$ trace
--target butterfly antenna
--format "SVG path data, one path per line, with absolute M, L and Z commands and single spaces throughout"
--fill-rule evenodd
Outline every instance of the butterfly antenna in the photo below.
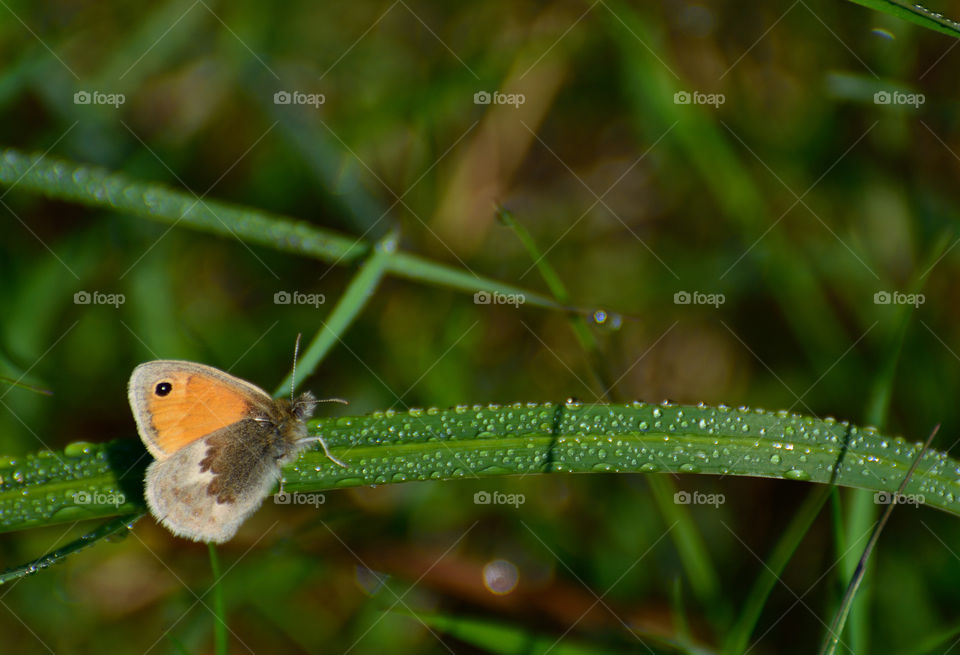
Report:
M 293 401 L 295 392 L 295 384 L 296 366 L 298 355 L 299 348 L 301 337 L 301 333 L 298 333 L 295 343 L 295 349 L 291 377 L 291 401 Z

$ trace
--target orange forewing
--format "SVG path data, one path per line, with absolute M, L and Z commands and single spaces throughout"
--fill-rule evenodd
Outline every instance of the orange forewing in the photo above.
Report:
M 155 431 L 155 445 L 165 453 L 172 453 L 192 442 L 222 428 L 254 415 L 253 406 L 238 390 L 212 377 L 194 372 L 178 372 L 166 376 L 156 382 L 169 381 L 172 385 L 172 391 L 166 396 L 148 395 L 147 404 L 151 423 Z

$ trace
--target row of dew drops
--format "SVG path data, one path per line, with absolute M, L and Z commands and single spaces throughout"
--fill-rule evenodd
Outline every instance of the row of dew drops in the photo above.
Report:
M 3 161 L 17 172 L 16 180 L 29 173 L 42 180 L 45 186 L 58 188 L 70 195 L 79 195 L 121 208 L 143 207 L 152 215 L 183 218 L 189 213 L 194 220 L 205 222 L 218 229 L 223 227 L 220 219 L 212 213 L 209 207 L 214 201 L 199 204 L 189 197 L 154 183 L 135 182 L 100 168 L 57 161 L 47 165 L 37 165 L 36 161 L 14 149 L 7 149 L 3 154 Z M 267 219 L 258 212 L 236 208 L 219 208 L 221 212 L 231 213 L 232 231 L 268 235 L 273 242 L 286 244 L 298 250 L 311 252 L 328 251 L 335 256 L 343 255 L 343 249 L 350 249 L 352 241 L 343 238 L 344 244 L 332 243 L 337 239 L 307 223 Z
M 548 459 L 553 461 L 552 471 L 609 471 L 745 473 L 799 480 L 829 480 L 836 456 L 849 429 L 849 447 L 838 481 L 861 486 L 894 485 L 900 480 L 894 473 L 908 468 L 920 445 L 881 437 L 874 427 L 858 428 L 831 418 L 821 420 L 787 412 L 700 404 L 693 407 L 664 402 L 657 406 L 637 401 L 628 405 L 588 405 L 571 398 L 560 406 L 550 403 L 459 405 L 447 411 L 438 408 L 378 411 L 365 418 L 346 417 L 336 418 L 328 439 L 334 444 L 383 445 L 438 441 L 444 445 L 410 457 L 362 457 L 334 483 L 341 486 L 543 471 Z M 63 458 L 48 450 L 20 458 L 0 457 L 0 492 L 20 489 L 20 495 L 5 503 L 2 522 L 13 523 L 38 515 L 50 515 L 65 506 L 73 506 L 74 495 L 84 489 L 69 489 L 38 495 L 31 488 L 52 482 L 110 474 L 105 449 L 82 441 L 67 445 Z M 919 492 L 937 494 L 947 503 L 954 503 L 960 467 L 944 453 L 931 451 L 925 455 Z M 332 470 L 325 460 L 312 465 L 302 458 L 293 468 L 299 477 L 308 479 Z M 477 441 L 510 440 L 514 442 L 476 449 Z M 697 435 L 713 437 L 708 446 Z M 466 446 L 453 452 L 456 441 Z M 650 444 L 653 434 L 659 443 Z
M 59 511 L 78 507 L 76 497 L 80 493 L 92 494 L 93 490 L 84 481 L 96 476 L 110 477 L 111 471 L 106 451 L 102 446 L 82 441 L 69 443 L 64 449 L 62 457 L 50 450 L 44 450 L 21 457 L 0 456 L 0 492 L 20 489 L 18 495 L 4 499 L 0 507 L 0 525 L 11 525 L 41 517 L 52 517 Z M 64 481 L 77 481 L 76 488 L 61 488 L 37 494 L 33 488 Z M 95 490 L 97 494 L 119 497 L 123 492 L 112 484 Z
M 791 479 L 827 481 L 845 439 L 850 446 L 840 469 L 838 482 L 859 486 L 894 485 L 919 451 L 920 445 L 881 437 L 875 427 L 858 428 L 832 418 L 818 419 L 785 411 L 700 405 L 693 407 L 664 402 L 657 406 L 637 401 L 629 405 L 590 405 L 568 398 L 558 419 L 556 403 L 531 403 L 459 405 L 447 411 L 437 408 L 377 411 L 365 418 L 343 417 L 333 420 L 333 429 L 324 432 L 331 443 L 357 447 L 442 441 L 444 445 L 409 457 L 362 457 L 334 483 L 342 486 L 542 471 L 549 460 L 553 471 L 620 471 L 625 470 L 751 474 Z M 945 454 L 931 451 L 925 454 L 921 492 L 934 493 L 953 504 L 953 488 L 960 483 L 960 467 Z M 320 472 L 337 475 L 324 458 L 300 461 L 293 469 L 301 479 L 310 479 Z M 503 445 L 477 450 L 477 441 L 503 441 Z M 637 434 L 654 432 L 663 444 L 651 446 L 649 438 Z M 711 448 L 690 435 L 713 436 Z M 451 446 L 459 440 L 471 448 L 452 451 Z M 556 450 L 549 454 L 550 438 L 556 432 Z

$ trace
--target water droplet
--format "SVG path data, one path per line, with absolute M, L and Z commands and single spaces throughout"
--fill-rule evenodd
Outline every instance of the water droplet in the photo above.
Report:
M 519 581 L 519 573 L 517 567 L 511 562 L 502 559 L 498 559 L 487 563 L 483 568 L 483 582 L 488 591 L 496 595 L 505 595 L 511 593 L 516 587 Z

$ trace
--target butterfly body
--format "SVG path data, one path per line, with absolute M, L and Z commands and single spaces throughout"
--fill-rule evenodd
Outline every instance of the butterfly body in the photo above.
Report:
M 146 472 L 146 500 L 152 515 L 175 534 L 197 541 L 222 543 L 232 538 L 243 521 L 256 510 L 280 476 L 281 467 L 294 459 L 310 440 L 304 421 L 313 415 L 317 400 L 307 391 L 294 400 L 272 398 L 262 389 L 210 366 L 179 360 L 157 360 L 136 366 L 129 383 L 128 396 L 142 441 L 155 459 Z

